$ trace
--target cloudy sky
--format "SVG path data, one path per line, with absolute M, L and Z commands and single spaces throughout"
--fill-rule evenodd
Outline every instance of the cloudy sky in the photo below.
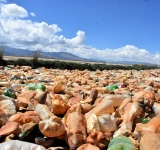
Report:
M 0 42 L 5 42 L 7 46 L 24 49 L 35 50 L 40 50 L 52 52 L 68 52 L 84 58 L 89 58 L 106 61 L 110 60 L 121 61 L 136 61 L 160 64 L 160 0 L 86 0 L 0 0 Z

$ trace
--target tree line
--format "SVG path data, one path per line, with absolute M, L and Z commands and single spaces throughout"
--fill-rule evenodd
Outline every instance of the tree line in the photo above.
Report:
M 145 70 L 154 69 L 158 69 L 160 68 L 156 65 L 152 65 L 150 66 L 146 65 L 142 65 L 136 64 L 131 66 L 117 65 L 100 64 L 96 63 L 95 64 L 87 63 L 83 64 L 75 62 L 68 62 L 53 60 L 41 60 L 29 59 L 31 60 L 25 59 L 19 59 L 15 60 L 4 60 L 0 61 L 0 65 L 3 66 L 12 65 L 17 66 L 31 66 L 33 69 L 43 67 L 50 69 L 64 69 L 73 70 L 77 69 L 80 70 L 84 70 L 86 69 L 91 71 L 102 70 L 116 70 L 120 69 L 127 70 Z

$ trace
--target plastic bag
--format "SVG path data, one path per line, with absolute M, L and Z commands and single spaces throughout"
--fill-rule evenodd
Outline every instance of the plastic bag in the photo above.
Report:
M 7 142 L 5 142 L 0 144 L 0 150 L 47 150 L 42 146 L 31 143 L 21 141 L 15 140 L 11 140 Z
M 127 137 L 123 136 L 118 136 L 120 137 L 113 138 L 110 142 L 108 146 L 108 149 L 106 150 L 136 150 L 136 148 L 131 140 Z
M 3 92 L 2 95 L 4 95 L 10 97 L 14 99 L 16 98 L 16 95 L 14 89 L 12 87 L 8 87 L 10 88 L 6 88 Z
M 107 86 L 107 88 L 111 91 L 112 91 L 119 88 L 117 84 L 115 84 L 113 85 Z
M 149 119 L 145 118 L 140 118 L 140 122 L 144 124 L 145 124 L 149 122 Z
M 7 70 L 13 70 L 9 67 L 5 66 L 4 69 Z
M 116 120 L 114 117 L 114 116 L 108 114 L 104 114 L 100 116 L 98 116 L 99 125 L 102 132 L 111 132 L 116 130 L 117 129 Z
M 25 86 L 28 87 L 29 90 L 33 90 L 40 89 L 43 91 L 47 90 L 46 89 L 46 88 L 43 84 L 39 83 L 35 84 L 33 83 L 31 83 Z

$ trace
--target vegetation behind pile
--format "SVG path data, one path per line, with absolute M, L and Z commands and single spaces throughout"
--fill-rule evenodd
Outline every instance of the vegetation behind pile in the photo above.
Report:
M 23 66 L 31 66 L 33 68 L 44 67 L 50 69 L 50 68 L 55 69 L 60 68 L 58 69 L 62 69 L 75 70 L 73 69 L 83 70 L 87 69 L 91 71 L 96 71 L 97 69 L 102 70 L 112 70 L 116 69 L 131 70 L 133 69 L 138 70 L 159 69 L 157 68 L 160 68 L 156 65 L 149 66 L 147 65 L 142 65 L 136 64 L 131 66 L 117 65 L 97 64 L 99 63 L 95 64 L 87 63 L 83 64 L 76 62 L 78 63 L 70 62 L 59 61 L 43 60 L 36 60 L 36 65 L 34 59 L 26 60 L 28 59 L 19 59 L 15 60 L 6 60 L 0 61 L 0 65 L 11 65 L 18 66 L 16 65 Z

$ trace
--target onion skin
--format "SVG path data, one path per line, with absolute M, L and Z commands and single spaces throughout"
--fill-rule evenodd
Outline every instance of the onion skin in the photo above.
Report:
M 59 118 L 52 113 L 46 105 L 42 104 L 37 104 L 35 108 L 35 110 L 37 114 L 41 120 L 39 123 L 39 128 L 42 134 L 48 137 L 54 137 L 62 135 L 65 133 L 65 128 L 63 123 L 60 118 Z
M 85 118 L 81 112 L 81 108 L 80 104 L 76 104 L 78 105 L 74 105 L 68 110 L 63 119 L 64 124 L 65 124 L 67 136 L 67 142 L 71 150 L 72 149 L 76 149 L 83 144 L 85 144 L 87 136 L 86 129 L 86 122 Z
M 153 132 L 148 132 L 146 133 L 142 136 L 142 137 L 140 141 L 140 150 L 158 150 L 160 148 L 160 144 L 159 140 L 160 138 L 160 134 L 157 134 Z
M 16 114 L 10 117 L 9 120 L 10 121 L 18 122 L 20 125 L 31 122 L 32 121 L 35 123 L 39 123 L 40 119 L 34 111 L 28 111 L 24 113 L 19 112 Z
M 105 99 L 101 99 L 103 100 L 98 104 L 96 105 L 98 106 L 96 106 L 87 113 L 85 115 L 86 119 L 89 119 L 87 118 L 93 114 L 93 113 L 97 115 L 97 116 L 100 115 L 104 114 L 105 113 L 110 113 L 114 112 L 113 103 L 114 102 L 110 100 L 103 98 Z
M 88 143 L 82 145 L 76 150 L 100 150 L 98 147 Z
M 149 122 L 145 124 L 141 123 L 137 123 L 136 126 L 135 130 L 134 131 L 133 136 L 138 139 L 144 135 L 145 133 L 149 132 L 153 132 L 159 134 L 160 134 L 159 128 L 160 126 L 160 115 L 158 115 L 156 116 L 149 121 Z
M 17 135 L 21 132 L 20 125 L 16 122 L 8 122 L 8 123 L 0 128 L 0 136 L 8 135 L 12 134 Z

